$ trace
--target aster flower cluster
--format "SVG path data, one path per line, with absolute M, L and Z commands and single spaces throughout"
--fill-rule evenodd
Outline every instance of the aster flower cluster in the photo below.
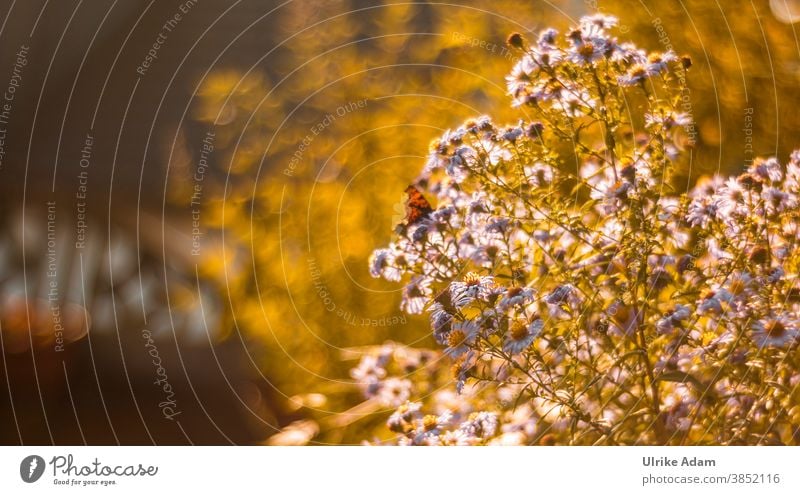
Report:
M 447 382 L 449 358 L 431 351 L 412 348 L 393 343 L 368 348 L 351 374 L 371 404 L 382 411 L 391 410 L 385 425 L 393 436 L 388 440 L 376 437 L 365 443 L 372 444 L 426 445 L 452 445 L 517 444 L 535 441 L 538 432 L 527 405 L 523 405 L 515 412 L 491 411 L 491 404 L 512 401 L 517 392 L 508 387 L 499 390 L 485 389 L 482 394 L 469 394 L 470 400 L 465 400 L 466 394 L 462 394 L 450 387 L 441 385 Z M 424 397 L 429 406 L 420 401 L 410 401 L 410 397 Z
M 411 382 L 415 372 L 423 371 L 432 364 L 435 353 L 422 349 L 415 349 L 391 343 L 387 343 L 373 349 L 362 357 L 357 367 L 351 370 L 351 376 L 359 385 L 367 398 L 375 401 L 382 407 L 397 407 L 407 402 L 411 397 L 411 393 L 417 393 L 421 390 L 422 384 Z
M 433 143 L 428 161 L 415 184 L 437 207 L 400 227 L 394 242 L 372 254 L 371 275 L 404 284 L 401 308 L 409 314 L 426 314 L 441 354 L 419 372 L 426 387 L 416 387 L 414 379 L 370 375 L 369 357 L 353 372 L 369 397 L 381 392 L 373 384 L 405 379 L 408 386 L 382 403 L 397 407 L 387 424 L 398 444 L 681 444 L 798 443 L 800 439 L 800 281 L 797 276 L 800 259 L 800 151 L 784 165 L 774 158 L 756 160 L 739 177 L 702 179 L 688 194 L 676 193 L 671 172 L 685 163 L 690 116 L 678 110 L 683 89 L 674 74 L 691 64 L 672 53 L 648 53 L 611 36 L 616 19 L 600 15 L 585 18 L 565 36 L 546 29 L 532 45 L 518 34 L 508 39 L 523 55 L 508 77 L 508 92 L 524 116 L 516 125 L 501 127 L 485 116 L 468 122 Z M 450 366 L 453 395 L 446 400 L 431 392 L 447 385 L 440 370 Z

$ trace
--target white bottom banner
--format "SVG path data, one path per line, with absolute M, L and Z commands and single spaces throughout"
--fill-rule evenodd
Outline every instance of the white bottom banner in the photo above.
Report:
M 0 447 L 0 494 L 50 493 L 98 493 L 118 494 L 167 493 L 187 489 L 210 493 L 217 491 L 241 493 L 390 494 L 432 493 L 436 490 L 463 494 L 540 493 L 555 489 L 562 493 L 660 493 L 702 494 L 763 493 L 800 493 L 799 449 L 795 447 L 438 447 L 407 448 L 385 447 Z

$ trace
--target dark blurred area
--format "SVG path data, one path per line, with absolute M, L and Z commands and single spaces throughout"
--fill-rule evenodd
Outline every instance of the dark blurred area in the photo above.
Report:
M 219 62 L 217 46 L 229 43 L 243 24 L 272 8 L 262 2 L 248 2 L 233 16 L 219 17 L 232 2 L 137 1 L 50 1 L 0 2 L 1 31 L 0 86 L 8 96 L 1 131 L 4 136 L 0 186 L 0 281 L 3 366 L 0 370 L 0 444 L 249 444 L 261 441 L 279 426 L 272 409 L 271 388 L 253 360 L 258 347 L 241 336 L 222 339 L 234 331 L 225 310 L 224 279 L 200 275 L 197 266 L 223 248 L 218 230 L 202 224 L 202 239 L 194 239 L 191 210 L 165 200 L 171 163 L 198 159 L 195 155 L 170 161 L 176 139 L 195 141 L 198 157 L 207 130 L 185 116 L 202 71 L 216 65 L 243 64 L 261 51 L 257 33 Z M 162 41 L 149 67 L 137 71 L 157 42 Z M 217 22 L 211 36 L 201 38 L 202 32 Z M 169 400 L 176 415 L 158 405 Z M 149 347 L 143 331 L 153 336 Z

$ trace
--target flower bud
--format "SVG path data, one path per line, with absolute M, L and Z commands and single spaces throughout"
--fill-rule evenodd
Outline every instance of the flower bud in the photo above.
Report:
M 525 40 L 523 36 L 517 32 L 513 32 L 515 33 L 510 34 L 507 40 L 507 44 L 512 47 L 520 49 L 523 49 L 525 44 Z

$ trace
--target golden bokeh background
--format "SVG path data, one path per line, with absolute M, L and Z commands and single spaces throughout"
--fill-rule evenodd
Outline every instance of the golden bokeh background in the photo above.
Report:
M 232 317 L 240 330 L 264 343 L 263 371 L 287 398 L 283 405 L 320 424 L 314 443 L 355 443 L 371 437 L 387 415 L 354 409 L 362 400 L 347 371 L 363 347 L 391 340 L 412 345 L 433 346 L 425 319 L 405 317 L 399 312 L 399 286 L 370 279 L 366 261 L 372 249 L 385 244 L 402 213 L 403 190 L 422 168 L 430 141 L 470 117 L 488 113 L 498 122 L 515 122 L 523 113 L 510 107 L 503 82 L 515 59 L 503 42 L 510 32 L 534 33 L 549 25 L 565 31 L 580 15 L 601 11 L 621 18 L 618 34 L 649 50 L 671 49 L 691 56 L 689 107 L 700 134 L 689 169 L 682 172 L 691 184 L 701 174 L 739 171 L 746 160 L 760 154 L 786 157 L 797 143 L 800 53 L 796 28 L 780 9 L 773 12 L 767 0 L 652 2 L 624 0 L 600 2 L 462 2 L 457 5 L 432 2 L 335 3 L 295 2 L 281 9 L 270 23 L 271 42 L 280 46 L 281 57 L 270 58 L 266 68 L 212 71 L 202 83 L 192 117 L 206 124 L 217 122 L 219 163 L 232 177 L 211 210 L 228 243 L 244 245 L 241 276 L 228 281 Z

